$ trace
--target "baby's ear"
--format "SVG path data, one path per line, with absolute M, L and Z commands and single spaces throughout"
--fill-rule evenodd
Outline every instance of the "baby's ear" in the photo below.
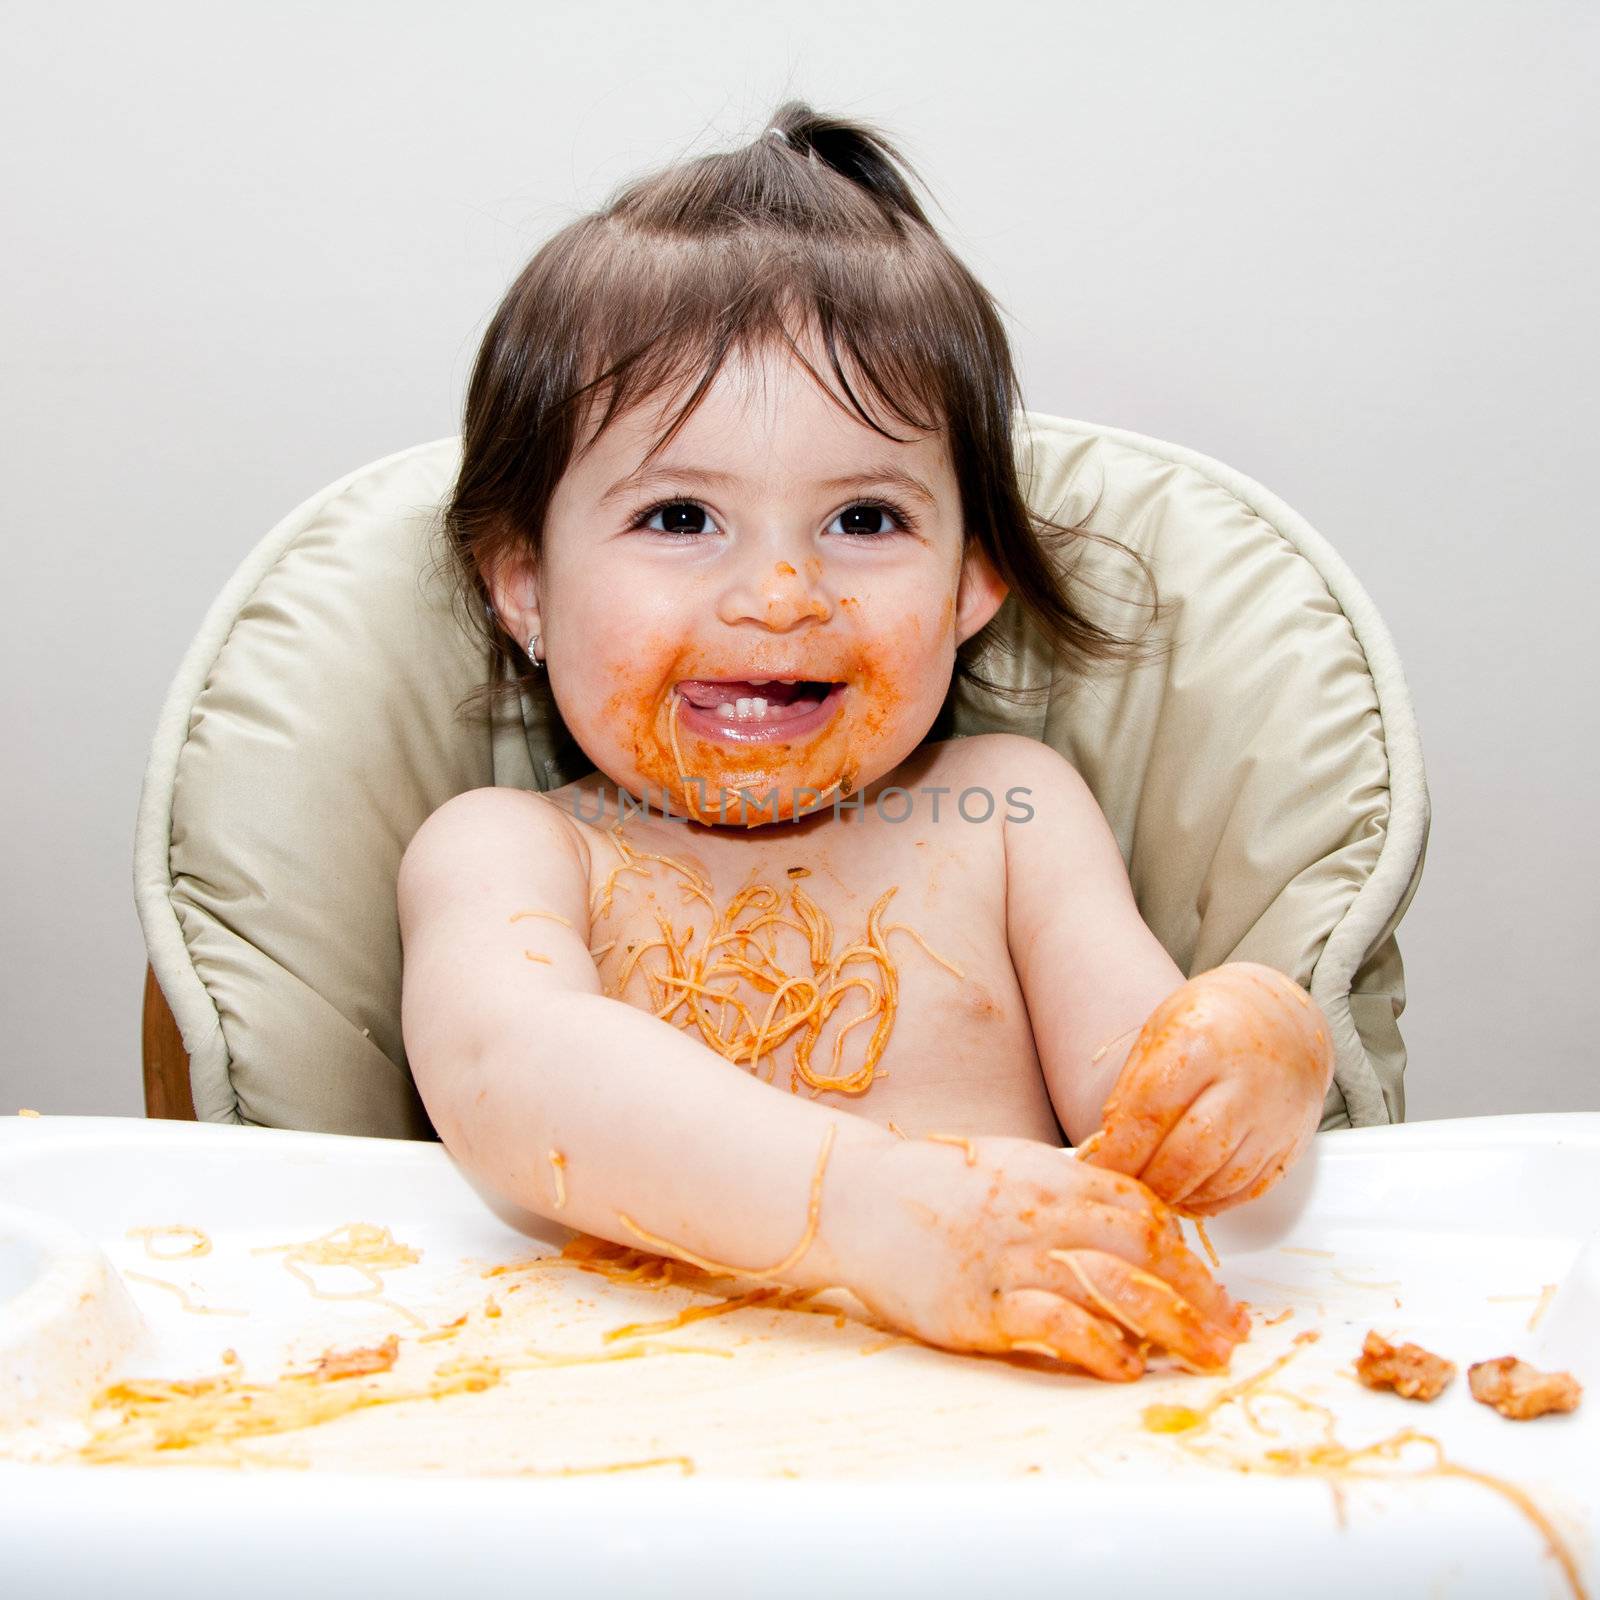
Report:
M 991 620 L 1006 597 L 1009 589 L 995 570 L 986 553 L 976 539 L 969 538 L 961 570 L 956 604 L 955 623 L 958 643 L 964 643 Z
M 539 595 L 537 571 L 532 559 L 525 554 L 513 553 L 486 564 L 483 573 L 485 585 L 501 622 L 514 637 L 521 639 L 538 630 Z

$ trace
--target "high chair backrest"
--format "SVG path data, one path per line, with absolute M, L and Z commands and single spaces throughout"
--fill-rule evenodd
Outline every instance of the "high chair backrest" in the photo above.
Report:
M 459 462 L 456 439 L 413 447 L 356 470 L 308 499 L 260 541 L 212 605 L 174 680 L 157 727 L 139 808 L 134 888 L 152 970 L 183 1038 L 195 1111 L 200 1119 L 413 1138 L 432 1133 L 406 1067 L 400 1027 L 401 954 L 395 897 L 398 860 L 421 821 L 452 795 L 487 784 L 553 789 L 588 768 L 541 682 L 491 728 L 455 719 L 454 708 L 488 668 L 451 606 L 438 557 L 438 513 Z M 1331 1020 L 1338 1062 L 1323 1125 L 1395 1122 L 1402 1117 L 1404 973 L 1394 933 L 1421 875 L 1430 813 L 1414 713 L 1395 649 L 1374 605 L 1336 552 L 1296 513 L 1251 479 L 1201 454 L 1123 430 L 1022 412 L 1016 429 L 1019 464 L 1035 511 L 1137 547 L 1151 562 L 1176 646 L 1162 661 L 1076 680 L 1040 704 L 1020 707 L 964 686 L 951 699 L 956 734 L 1006 730 L 1044 739 L 1073 762 L 1094 791 L 1120 845 L 1143 917 L 1186 974 L 1242 958 L 1276 966 L 1309 988 Z M 1097 620 L 1128 637 L 1145 626 L 1137 568 L 1096 541 L 1081 543 L 1082 572 L 1097 588 L 1084 597 Z M 988 670 L 1018 685 L 1047 680 L 1049 653 L 1012 599 L 997 619 L 1015 653 L 995 655 Z

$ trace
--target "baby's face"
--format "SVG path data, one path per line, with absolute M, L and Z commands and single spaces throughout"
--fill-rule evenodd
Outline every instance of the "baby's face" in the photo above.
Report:
M 909 756 L 935 719 L 949 683 L 957 645 L 990 618 L 1005 593 L 975 545 L 966 560 L 958 488 L 942 433 L 893 443 L 829 400 L 785 350 L 723 367 L 710 391 L 672 442 L 640 473 L 641 461 L 671 419 L 673 396 L 653 400 L 618 420 L 565 472 L 549 508 L 541 570 L 504 597 L 501 615 L 531 617 L 562 719 L 598 769 L 622 788 L 698 820 L 747 827 L 782 821 L 867 786 Z M 818 348 L 806 353 L 823 373 L 831 369 Z

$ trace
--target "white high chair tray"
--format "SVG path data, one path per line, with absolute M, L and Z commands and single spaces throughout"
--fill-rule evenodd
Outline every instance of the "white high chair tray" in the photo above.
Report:
M 481 1196 L 438 1145 L 209 1125 L 94 1118 L 0 1118 L 0 1199 L 27 1212 L 0 1216 L 0 1522 L 7 1593 L 276 1596 L 368 1592 L 436 1598 L 489 1579 L 563 1592 L 704 1596 L 708 1586 L 780 1597 L 872 1593 L 1060 1592 L 1225 1594 L 1570 1595 L 1595 1587 L 1600 1486 L 1600 1114 L 1493 1118 L 1332 1132 L 1277 1192 L 1208 1226 L 1230 1291 L 1252 1303 L 1255 1327 L 1224 1378 L 1155 1371 L 1134 1385 L 1102 1385 L 1037 1357 L 969 1358 L 890 1338 L 844 1293 L 820 1297 L 841 1315 L 755 1306 L 606 1340 L 621 1325 L 664 1321 L 755 1284 L 662 1288 L 615 1281 L 569 1264 L 491 1269 L 558 1252 L 567 1232 Z M 102 1383 L 220 1376 L 246 1411 L 291 1390 L 345 1411 L 324 1421 L 153 1453 L 169 1467 L 117 1463 L 117 1412 L 85 1408 Z M 1512 1423 L 1469 1397 L 1466 1365 L 1510 1353 L 1574 1373 L 1590 1390 L 1577 1413 Z M 1461 1369 L 1432 1405 L 1365 1390 L 1349 1371 L 1368 1328 L 1421 1343 Z M 386 1228 L 419 1258 L 368 1277 L 284 1251 L 355 1222 Z M 389 1371 L 294 1381 L 325 1352 L 376 1348 L 393 1333 L 399 1354 Z M 1150 1406 L 1190 1408 L 1200 1419 L 1182 1432 L 1151 1431 Z M 210 1253 L 165 1260 L 202 1235 L 131 1232 L 203 1229 Z

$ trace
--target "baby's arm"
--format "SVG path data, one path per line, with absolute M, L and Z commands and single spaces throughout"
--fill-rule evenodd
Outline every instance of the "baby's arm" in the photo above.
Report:
M 1017 754 L 1028 770 L 1035 816 L 1007 826 L 1008 930 L 1049 1088 L 1067 1134 L 1075 1143 L 1102 1129 L 1089 1160 L 1141 1179 L 1165 1200 L 1201 1211 L 1218 1210 L 1265 1192 L 1303 1149 L 1315 1129 L 1334 1060 L 1325 1017 L 1306 992 L 1280 971 L 1255 963 L 1233 961 L 1186 980 L 1139 914 L 1115 838 L 1082 776 L 1054 751 L 1038 745 Z
M 690 1034 L 604 993 L 589 951 L 588 873 L 577 838 L 549 803 L 515 791 L 475 790 L 448 802 L 422 826 L 403 859 L 398 889 L 404 951 L 403 1030 L 411 1068 L 428 1111 L 451 1154 L 490 1188 L 547 1217 L 609 1240 L 739 1268 L 802 1288 L 841 1283 L 895 1325 L 947 1348 L 994 1351 L 1024 1348 L 1056 1354 L 1106 1378 L 1134 1378 L 1144 1365 L 1134 1339 L 1158 1342 L 1194 1366 L 1215 1367 L 1245 1330 L 1242 1316 L 1185 1247 L 1175 1222 L 1143 1186 L 1028 1139 L 976 1138 L 964 1148 L 929 1140 L 904 1141 L 851 1112 L 827 1108 L 759 1081 Z
M 1140 916 L 1117 842 L 1091 790 L 1070 763 L 1047 745 L 1018 737 L 1006 755 L 1008 766 L 1029 789 L 1033 816 L 1006 824 L 1008 938 L 1052 1102 L 1069 1140 L 1080 1145 L 1102 1125 L 1102 1109 L 1148 1015 L 1186 981 L 1182 972 Z
M 616 1242 L 651 1248 L 625 1221 L 714 1261 L 760 1270 L 784 1261 L 804 1239 L 818 1159 L 829 1139 L 815 1238 L 780 1277 L 803 1288 L 848 1281 L 836 1223 L 852 1213 L 848 1192 L 862 1159 L 895 1138 L 861 1118 L 776 1092 L 664 1020 L 605 995 L 591 955 L 587 868 L 569 825 L 546 801 L 515 791 L 479 790 L 460 795 L 429 817 L 406 851 L 397 884 L 404 952 L 403 1031 L 411 1070 L 434 1125 L 451 1153 L 492 1188 L 545 1217 Z

